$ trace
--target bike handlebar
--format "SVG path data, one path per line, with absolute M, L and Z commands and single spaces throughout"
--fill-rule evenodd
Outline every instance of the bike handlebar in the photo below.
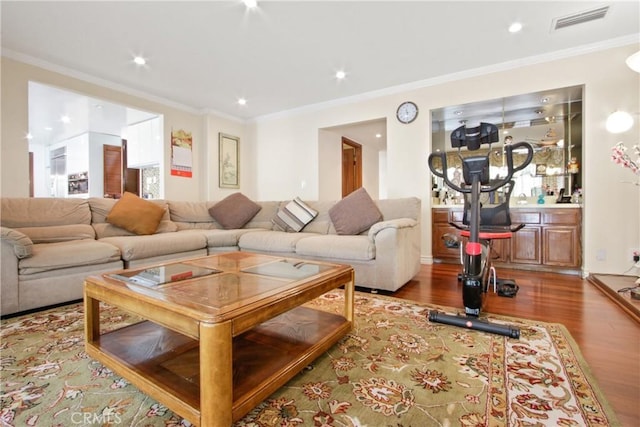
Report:
M 518 142 L 518 143 L 507 145 L 505 148 L 507 163 L 507 176 L 485 186 L 481 186 L 481 192 L 492 192 L 505 185 L 511 180 L 514 173 L 520 171 L 530 164 L 533 158 L 533 148 L 528 142 Z M 443 178 L 445 183 L 454 190 L 463 193 L 471 193 L 472 187 L 463 188 L 450 181 L 446 173 L 447 169 L 446 152 L 438 152 L 429 154 L 428 161 L 429 167 L 432 173 L 438 177 Z M 518 148 L 525 148 L 527 151 L 527 156 L 524 162 L 514 168 L 513 163 L 513 150 Z M 440 158 L 443 170 L 440 172 L 434 167 L 433 160 L 436 158 Z

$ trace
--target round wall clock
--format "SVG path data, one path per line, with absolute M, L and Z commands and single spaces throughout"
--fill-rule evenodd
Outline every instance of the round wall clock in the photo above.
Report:
M 410 101 L 406 101 L 401 104 L 398 108 L 396 114 L 398 120 L 402 123 L 408 124 L 415 120 L 418 114 L 418 108 L 416 104 Z

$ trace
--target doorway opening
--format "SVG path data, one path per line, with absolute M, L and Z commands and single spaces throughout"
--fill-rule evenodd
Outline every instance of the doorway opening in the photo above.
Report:
M 30 81 L 28 86 L 30 182 L 30 195 L 34 197 L 119 197 L 124 189 L 147 198 L 163 198 L 162 174 L 158 173 L 163 167 L 163 116 L 156 113 L 138 110 L 62 89 Z M 143 187 L 141 180 L 146 171 L 147 181 Z

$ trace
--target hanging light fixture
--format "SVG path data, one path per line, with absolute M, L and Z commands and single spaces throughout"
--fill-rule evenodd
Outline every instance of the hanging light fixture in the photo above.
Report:
M 606 128 L 609 132 L 614 134 L 626 132 L 628 130 L 633 126 L 634 121 L 632 116 L 628 112 L 622 111 L 616 111 L 610 115 L 607 119 L 606 124 Z

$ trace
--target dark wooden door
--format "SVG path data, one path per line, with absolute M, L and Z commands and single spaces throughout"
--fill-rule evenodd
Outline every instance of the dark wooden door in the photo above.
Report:
M 123 168 L 122 161 L 122 147 L 111 145 L 103 145 L 103 163 L 104 195 L 106 197 L 119 198 L 122 194 L 123 185 L 122 172 Z
M 123 190 L 140 196 L 140 169 L 134 168 L 129 168 L 127 162 L 127 154 L 128 148 L 127 141 L 123 139 L 122 142 L 122 169 L 123 173 L 122 175 L 124 179 L 123 186 Z
M 344 137 L 342 139 L 342 197 L 344 197 L 362 186 L 362 146 L 359 144 Z

